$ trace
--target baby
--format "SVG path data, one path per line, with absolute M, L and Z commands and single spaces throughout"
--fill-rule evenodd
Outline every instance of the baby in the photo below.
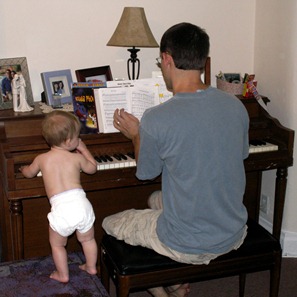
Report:
M 80 182 L 80 172 L 82 171 L 88 174 L 94 174 L 97 169 L 97 163 L 84 143 L 79 137 L 80 129 L 80 123 L 76 116 L 68 112 L 57 110 L 48 114 L 42 124 L 42 133 L 50 148 L 48 152 L 38 155 L 30 165 L 21 167 L 20 170 L 26 178 L 30 178 L 34 177 L 41 171 L 45 187 L 45 189 L 51 205 L 51 211 L 48 215 L 49 225 L 49 239 L 52 251 L 52 254 L 56 269 L 50 276 L 51 278 L 64 283 L 69 282 L 69 273 L 67 259 L 67 252 L 65 248 L 67 242 L 68 236 L 75 232 L 78 240 L 82 245 L 83 251 L 87 262 L 79 267 L 91 274 L 96 274 L 97 253 L 98 248 L 94 236 L 94 225 L 95 217 L 91 203 L 88 200 Z

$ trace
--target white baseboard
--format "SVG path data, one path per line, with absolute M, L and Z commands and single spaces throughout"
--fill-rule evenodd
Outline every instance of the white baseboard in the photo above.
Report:
M 289 257 L 293 258 L 297 257 L 297 233 L 284 230 L 282 230 L 281 233 L 281 239 L 280 239 L 283 252 L 283 257 Z M 264 228 L 270 232 L 272 232 L 272 223 L 268 220 L 262 216 L 260 214 L 259 222 Z

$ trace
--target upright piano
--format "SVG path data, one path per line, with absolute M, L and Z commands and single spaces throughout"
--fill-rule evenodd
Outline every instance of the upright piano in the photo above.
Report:
M 19 167 L 32 161 L 35 156 L 49 149 L 41 134 L 41 123 L 44 116 L 37 102 L 34 111 L 21 114 L 8 110 L 0 111 L 0 218 L 2 238 L 3 260 L 7 261 L 46 255 L 51 254 L 48 236 L 48 227 L 47 214 L 51 209 L 45 193 L 42 177 L 38 176 L 31 179 L 25 179 L 19 171 Z M 123 165 L 114 166 L 106 163 L 102 166 L 102 156 L 129 155 L 133 150 L 132 142 L 120 133 L 112 133 L 110 134 L 98 134 L 80 135 L 94 156 L 98 157 L 98 171 L 93 175 L 81 174 L 82 185 L 93 206 L 96 215 L 95 228 L 97 241 L 99 244 L 103 234 L 101 225 L 103 218 L 116 212 L 131 208 L 145 208 L 149 194 L 161 188 L 161 178 L 150 181 L 140 181 L 135 176 L 135 161 L 127 162 Z M 247 183 L 244 201 L 250 216 L 257 220 L 259 216 L 262 174 L 263 171 L 276 169 L 275 196 L 275 208 L 273 234 L 279 238 L 280 234 L 285 197 L 288 167 L 293 165 L 293 153 L 294 131 L 282 126 L 277 119 L 270 116 L 258 103 L 255 99 L 245 99 L 238 96 L 247 109 L 250 117 L 250 127 L 249 136 L 251 141 L 260 140 L 273 145 L 273 149 L 266 150 L 261 148 L 252 153 L 245 161 Z M 73 251 L 81 249 L 74 235 L 68 239 L 67 251 Z

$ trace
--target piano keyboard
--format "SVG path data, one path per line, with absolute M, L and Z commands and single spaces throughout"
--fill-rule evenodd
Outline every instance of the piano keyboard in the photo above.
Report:
M 106 155 L 94 156 L 94 157 L 97 162 L 97 171 L 123 168 L 136 167 L 136 163 L 134 154 L 133 153 L 129 153 L 125 155 L 121 153 L 117 153 L 119 154 L 110 155 Z M 258 140 L 253 140 L 255 141 L 250 141 L 249 150 L 249 154 L 255 153 L 259 153 L 272 151 L 276 151 L 278 150 L 278 146 L 264 141 Z M 38 176 L 42 176 L 41 172 L 40 172 L 36 175 Z
M 249 152 L 250 154 L 255 153 L 260 153 L 265 152 L 276 151 L 278 150 L 278 146 L 274 144 L 269 143 L 265 141 L 259 140 L 251 140 L 249 144 Z
M 110 155 L 106 155 L 96 156 L 94 157 L 97 162 L 97 171 L 101 170 L 116 169 L 121 168 L 136 167 L 136 163 L 134 154 L 133 153 L 129 153 L 125 155 L 121 153 L 119 153 L 111 156 Z
M 94 156 L 94 157 L 97 162 L 97 171 L 112 169 L 116 169 L 132 167 L 136 167 L 136 162 L 135 158 L 134 153 L 130 153 L 126 154 L 118 153 L 119 154 L 110 155 L 104 154 L 106 155 Z M 39 177 L 43 176 L 41 172 L 40 171 L 37 175 Z

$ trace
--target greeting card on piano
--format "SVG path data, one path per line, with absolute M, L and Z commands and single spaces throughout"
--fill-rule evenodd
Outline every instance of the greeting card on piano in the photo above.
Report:
M 157 84 L 155 79 L 143 79 L 145 80 L 129 81 L 107 81 L 107 88 L 103 88 L 94 90 L 97 114 L 98 116 L 99 132 L 104 133 L 110 133 L 117 132 L 119 131 L 113 127 L 113 116 L 116 109 L 124 109 L 128 112 L 131 113 L 140 120 L 145 110 L 161 103 L 165 101 L 164 96 L 160 96 L 160 85 Z
M 74 113 L 77 116 L 81 123 L 81 130 L 80 134 L 89 134 L 98 133 L 99 131 L 97 117 L 98 119 L 95 103 L 94 89 L 103 87 L 107 87 L 105 83 L 94 83 L 76 82 L 78 83 L 73 83 L 72 88 L 72 94 Z

